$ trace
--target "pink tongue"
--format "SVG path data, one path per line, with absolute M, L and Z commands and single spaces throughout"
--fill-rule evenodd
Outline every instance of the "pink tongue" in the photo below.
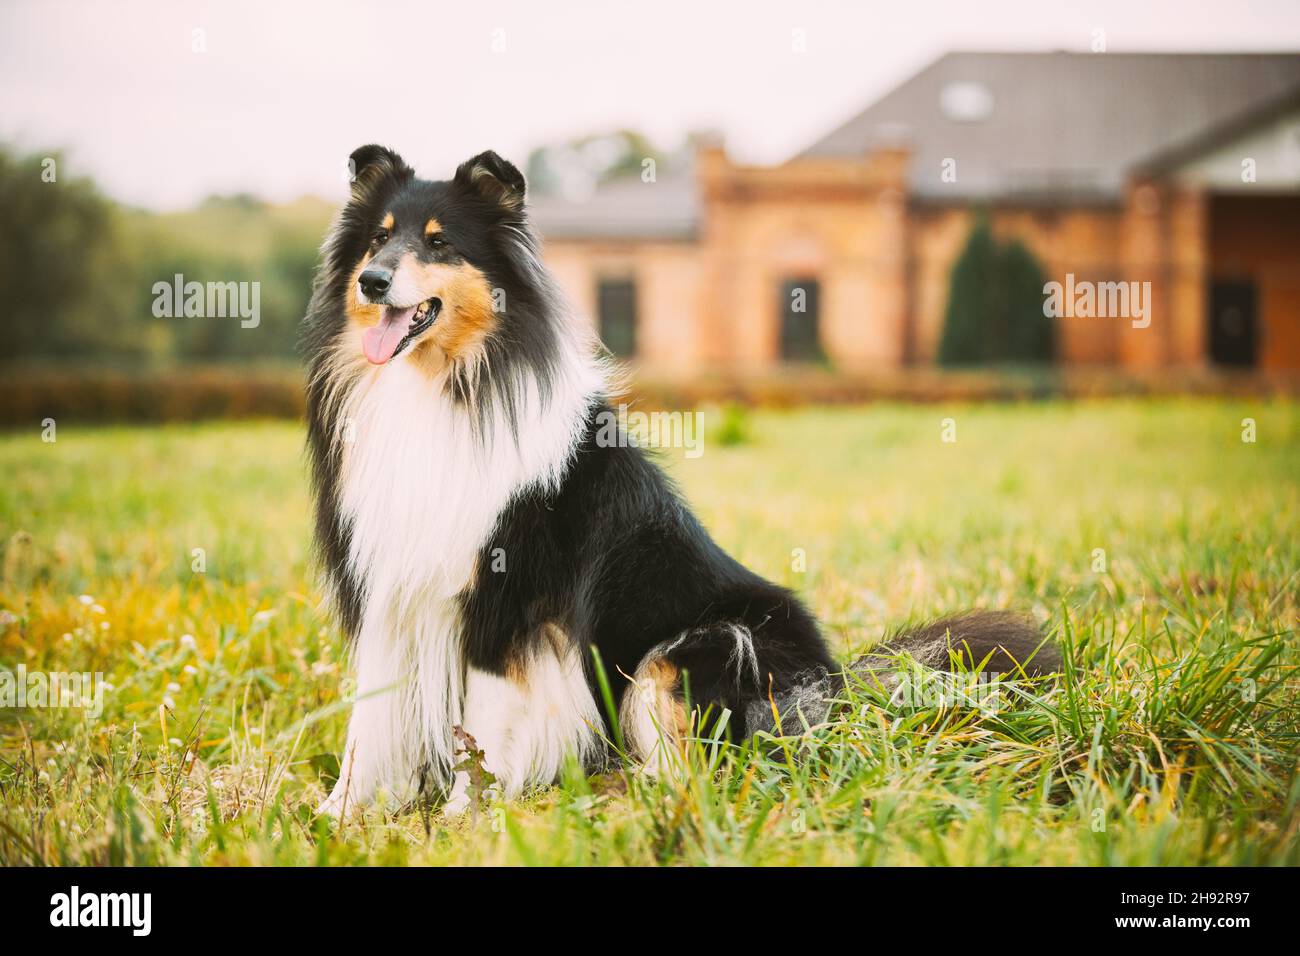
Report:
M 417 306 L 413 306 L 405 309 L 387 307 L 379 324 L 363 331 L 362 344 L 364 355 L 371 363 L 381 365 L 389 361 L 410 328 Z

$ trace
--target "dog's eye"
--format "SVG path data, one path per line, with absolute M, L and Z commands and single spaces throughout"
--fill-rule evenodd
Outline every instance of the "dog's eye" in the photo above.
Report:
M 446 244 L 442 234 L 437 232 L 427 235 L 427 241 L 428 245 L 433 248 L 437 248 L 445 246 Z
M 382 245 L 388 241 L 389 235 L 388 230 L 380 229 L 372 238 L 372 245 L 377 247 Z

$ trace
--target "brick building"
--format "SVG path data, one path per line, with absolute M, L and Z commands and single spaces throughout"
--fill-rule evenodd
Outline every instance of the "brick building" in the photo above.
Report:
M 1149 283 L 1149 327 L 1137 328 L 1125 317 L 1066 316 L 1058 320 L 1059 362 L 1137 367 L 1228 365 L 1300 369 L 1300 54 L 952 53 L 943 57 L 781 166 L 736 165 L 720 145 L 702 146 L 687 174 L 611 182 L 582 203 L 543 197 L 533 206 L 550 263 L 575 303 L 598 324 L 607 344 L 653 372 L 685 375 L 708 369 L 756 370 L 824 355 L 836 369 L 869 370 L 934 362 L 941 333 L 951 267 L 981 209 L 998 235 L 1022 239 L 1052 281 Z

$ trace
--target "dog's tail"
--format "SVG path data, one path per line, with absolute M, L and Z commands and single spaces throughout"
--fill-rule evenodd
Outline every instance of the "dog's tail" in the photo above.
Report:
M 969 670 L 981 665 L 985 673 L 1002 675 L 1008 678 L 1041 676 L 1059 671 L 1062 663 L 1059 648 L 1043 636 L 1031 617 L 1013 612 L 999 611 L 970 611 L 937 620 L 893 636 L 867 654 L 848 665 L 846 671 L 863 677 L 899 669 L 903 654 L 930 669 L 952 671 L 956 662 Z
M 895 634 L 838 673 L 812 672 L 781 693 L 746 708 L 747 725 L 752 729 L 789 732 L 806 721 L 814 725 L 830 716 L 835 700 L 858 681 L 894 691 L 908 672 L 908 659 L 935 671 L 955 671 L 958 666 L 1008 680 L 1037 677 L 1059 672 L 1063 663 L 1058 645 L 1046 639 L 1030 617 L 1012 612 L 994 611 L 968 611 Z

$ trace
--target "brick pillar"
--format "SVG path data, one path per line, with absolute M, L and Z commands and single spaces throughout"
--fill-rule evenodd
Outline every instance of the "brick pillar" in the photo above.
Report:
M 891 369 L 901 367 L 909 358 L 908 217 L 907 168 L 909 155 L 905 149 L 889 148 L 870 153 L 865 159 L 869 187 L 860 200 L 853 201 L 851 208 L 842 200 L 838 205 L 848 226 L 849 238 L 834 250 L 834 264 L 829 271 L 822 318 L 824 343 L 834 364 L 845 369 Z
M 1205 366 L 1208 361 L 1207 293 L 1208 285 L 1208 201 L 1204 190 L 1188 187 L 1179 189 L 1170 197 L 1170 218 L 1169 241 L 1170 258 L 1169 273 L 1172 290 L 1170 298 L 1172 313 L 1169 326 L 1168 359 L 1171 364 L 1188 367 Z
M 879 326 L 883 336 L 881 344 L 882 357 L 890 368 L 899 368 L 909 361 L 912 346 L 909 325 L 911 303 L 908 279 L 908 198 L 905 162 L 894 162 L 900 158 L 906 160 L 906 153 L 892 150 L 889 158 L 891 175 L 876 197 L 876 205 L 879 211 L 878 248 L 874 263 L 875 287 L 872 298 L 872 306 L 879 310 Z
M 735 271 L 735 234 L 734 217 L 728 197 L 728 184 L 733 174 L 732 165 L 721 142 L 716 142 L 697 149 L 695 172 L 701 204 L 699 246 L 700 261 L 699 336 L 700 359 L 706 367 L 721 368 L 737 365 L 737 358 L 731 339 L 736 313 L 734 303 L 739 294 Z
M 1166 189 L 1154 182 L 1138 181 L 1129 184 L 1126 190 L 1121 253 L 1124 281 L 1150 283 L 1146 306 L 1149 323 L 1146 328 L 1134 328 L 1129 318 L 1096 320 L 1118 322 L 1118 359 L 1123 366 L 1133 368 L 1161 367 L 1169 362 L 1173 301 L 1170 282 L 1168 226 L 1170 200 Z

